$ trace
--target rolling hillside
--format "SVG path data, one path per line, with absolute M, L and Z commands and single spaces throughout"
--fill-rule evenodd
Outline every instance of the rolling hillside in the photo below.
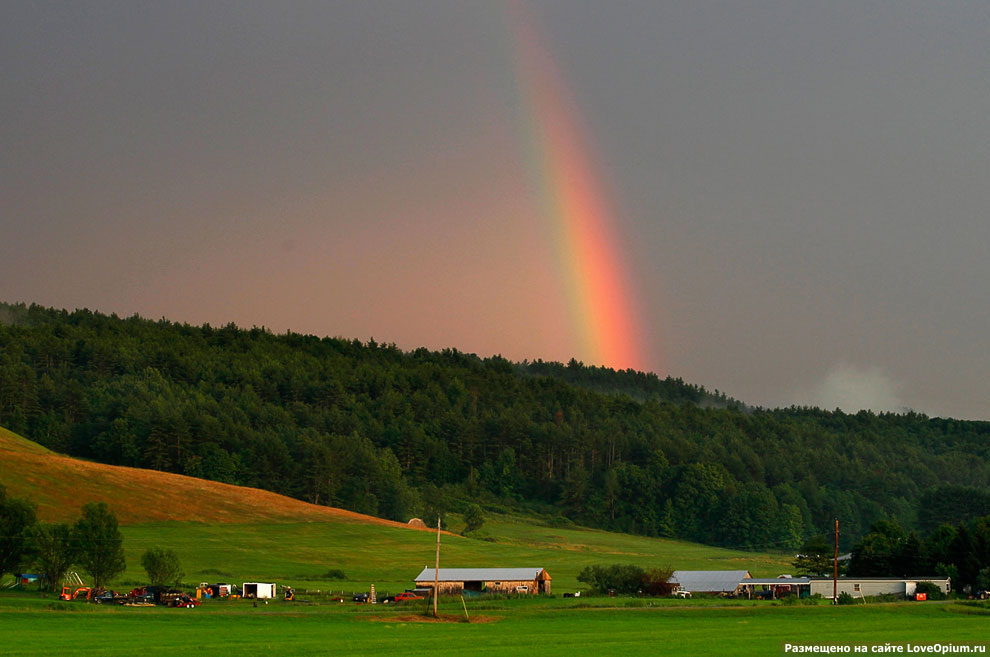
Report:
M 12 496 L 29 498 L 38 506 L 39 516 L 46 521 L 73 521 L 86 501 L 105 501 L 121 519 L 128 567 L 120 582 L 140 584 L 144 575 L 139 563 L 142 552 L 152 546 L 172 547 L 180 555 L 189 582 L 220 578 L 235 581 L 276 581 L 309 588 L 359 591 L 376 582 L 382 590 L 401 590 L 434 555 L 435 536 L 431 531 L 413 530 L 404 524 L 304 502 L 264 491 L 149 470 L 97 464 L 56 454 L 5 429 L 0 429 L 0 480 Z M 578 588 L 577 575 L 586 565 L 598 563 L 632 563 L 645 567 L 668 565 L 680 568 L 749 569 L 756 576 L 788 571 L 788 555 L 734 551 L 678 541 L 634 536 L 577 527 L 548 527 L 524 516 L 490 515 L 485 525 L 473 538 L 448 533 L 443 539 L 443 563 L 449 567 L 539 565 L 549 569 L 559 590 Z M 330 570 L 344 570 L 345 580 L 329 574 Z M 464 526 L 454 518 L 453 529 Z
M 100 464 L 58 454 L 0 427 L 0 479 L 7 487 L 10 494 L 30 499 L 37 505 L 40 518 L 46 521 L 71 521 L 78 517 L 83 503 L 105 501 L 116 513 L 121 524 L 128 525 L 152 522 L 245 523 L 292 522 L 350 522 L 410 528 L 404 524 L 335 508 L 310 504 L 263 490 L 238 486 L 152 470 Z

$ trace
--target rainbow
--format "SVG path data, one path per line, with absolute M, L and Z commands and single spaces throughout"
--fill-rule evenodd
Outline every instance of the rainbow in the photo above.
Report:
M 616 221 L 594 167 L 591 151 L 581 129 L 580 114 L 531 16 L 520 2 L 509 0 L 508 22 L 513 36 L 519 94 L 526 122 L 525 130 L 531 174 L 538 183 L 543 213 L 550 223 L 567 302 L 577 333 L 579 359 L 586 363 L 619 368 L 647 369 L 639 321 L 634 303 L 630 277 L 624 267 L 619 240 L 614 229 Z

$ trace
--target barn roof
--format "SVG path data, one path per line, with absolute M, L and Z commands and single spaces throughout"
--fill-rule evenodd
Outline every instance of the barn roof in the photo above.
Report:
M 693 592 L 733 592 L 743 580 L 750 577 L 749 571 L 743 570 L 729 570 L 719 571 L 711 570 L 707 571 L 703 570 L 680 570 L 674 571 L 670 579 L 684 589 Z
M 480 581 L 530 581 L 536 579 L 544 570 L 544 568 L 439 568 L 439 581 L 449 582 Z M 435 580 L 434 569 L 426 567 L 415 579 L 416 582 Z M 545 578 L 549 580 L 550 576 L 546 573 Z

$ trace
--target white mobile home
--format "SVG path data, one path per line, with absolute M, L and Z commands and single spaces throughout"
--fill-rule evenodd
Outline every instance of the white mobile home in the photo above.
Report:
M 951 580 L 946 577 L 929 576 L 931 577 L 902 578 L 880 577 L 869 578 L 865 577 L 843 577 L 838 579 L 837 594 L 847 593 L 855 598 L 888 594 L 906 597 L 913 597 L 918 583 L 927 582 L 934 584 L 944 593 L 949 593 L 951 589 Z M 811 578 L 810 585 L 810 591 L 811 595 L 819 594 L 823 597 L 831 599 L 833 595 L 833 578 Z

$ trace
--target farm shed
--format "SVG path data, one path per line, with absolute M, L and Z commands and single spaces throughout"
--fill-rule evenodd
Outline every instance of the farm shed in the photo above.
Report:
M 243 583 L 242 590 L 242 597 L 247 598 L 253 598 L 262 599 L 275 597 L 275 584 L 271 583 L 260 583 L 254 582 L 252 583 Z
M 929 582 L 936 585 L 945 593 L 949 593 L 951 589 L 951 578 L 932 576 L 927 577 L 905 578 L 877 577 L 873 578 L 839 578 L 837 589 L 839 595 L 844 592 L 856 598 L 889 594 L 907 597 L 913 596 L 919 582 Z M 811 578 L 811 595 L 819 594 L 824 597 L 831 599 L 833 595 L 833 578 Z
M 544 568 L 440 568 L 438 579 L 434 569 L 426 567 L 415 579 L 417 589 L 422 588 L 432 591 L 437 578 L 439 594 L 459 594 L 466 591 L 493 593 L 524 593 L 528 594 L 551 593 L 551 578 Z
M 681 589 L 694 593 L 722 594 L 729 595 L 741 592 L 741 584 L 743 580 L 752 578 L 748 570 L 739 570 L 710 571 L 704 570 L 676 570 L 671 576 L 670 581 L 675 584 Z

